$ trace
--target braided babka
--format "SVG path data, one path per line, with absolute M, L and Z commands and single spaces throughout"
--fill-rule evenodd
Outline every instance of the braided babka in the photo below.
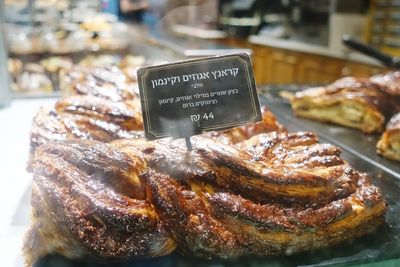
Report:
M 166 139 L 150 142 L 143 139 L 142 122 L 137 95 L 125 93 L 127 87 L 117 87 L 115 79 L 102 79 L 102 85 L 92 87 L 91 73 L 73 75 L 70 84 L 73 96 L 59 100 L 53 109 L 42 109 L 34 119 L 31 138 L 33 179 L 32 192 L 32 225 L 26 236 L 23 249 L 26 265 L 30 266 L 46 255 L 57 253 L 73 259 L 91 259 L 102 262 L 164 256 L 177 249 L 186 254 L 209 258 L 227 258 L 254 255 L 258 256 L 285 255 L 325 247 L 372 232 L 384 221 L 386 205 L 378 188 L 371 184 L 366 174 L 357 171 L 341 158 L 339 148 L 328 144 L 319 144 L 316 135 L 308 132 L 288 133 L 276 120 L 274 115 L 264 107 L 262 122 L 239 127 L 223 132 L 212 132 L 192 137 L 193 150 L 188 151 L 183 140 Z M 105 84 L 111 89 L 111 93 L 100 88 Z
M 32 226 L 26 238 L 24 249 L 25 258 L 28 266 L 47 254 L 58 253 L 70 258 L 89 258 L 100 261 L 120 261 L 140 257 L 154 257 L 171 253 L 176 247 L 184 253 L 209 258 L 224 258 L 250 255 L 265 256 L 296 253 L 328 246 L 372 232 L 384 221 L 386 204 L 377 188 L 370 184 L 368 176 L 355 170 L 339 156 L 341 150 L 331 145 L 317 143 L 317 137 L 311 133 L 272 133 L 260 134 L 233 146 L 205 136 L 192 137 L 193 151 L 188 151 L 183 140 L 165 140 L 149 142 L 141 138 L 117 140 L 109 144 L 88 140 L 68 140 L 49 143 L 38 148 L 33 162 L 34 176 L 32 198 Z

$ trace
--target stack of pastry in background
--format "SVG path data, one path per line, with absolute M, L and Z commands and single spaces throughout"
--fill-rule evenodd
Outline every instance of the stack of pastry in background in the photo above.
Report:
M 119 21 L 117 17 L 107 13 L 102 13 L 94 14 L 81 9 L 81 13 L 77 13 L 77 17 L 71 17 L 75 15 L 68 12 L 53 13 L 49 16 L 45 16 L 43 9 L 41 14 L 37 13 L 32 18 L 36 22 L 35 27 L 30 27 L 25 24 L 20 23 L 16 23 L 8 25 L 6 35 L 10 54 L 14 56 L 24 56 L 45 54 L 58 55 L 64 55 L 78 53 L 86 53 L 104 51 L 109 53 L 123 50 L 129 47 L 129 29 L 127 24 Z M 54 5 L 45 7 L 48 10 L 54 10 Z M 15 9 L 21 11 L 23 7 Z M 70 17 L 65 17 L 67 13 Z M 73 4 L 79 4 L 79 2 Z
M 113 66 L 119 67 L 126 75 L 135 79 L 137 68 L 146 64 L 146 59 L 142 56 L 125 55 L 105 54 L 100 55 L 88 55 L 81 58 L 74 56 L 47 56 L 38 61 L 34 59 L 30 60 L 25 59 L 23 60 L 13 57 L 8 60 L 8 67 L 11 83 L 11 88 L 13 92 L 20 93 L 27 95 L 50 94 L 59 91 L 63 93 L 62 81 L 64 74 L 68 73 L 73 70 L 73 66 L 79 66 L 89 68 Z
M 116 16 L 106 13 L 98 13 L 100 1 L 37 1 L 32 2 L 22 1 L 6 1 L 5 15 L 8 19 L 5 33 L 8 52 L 10 59 L 8 63 L 12 90 L 16 95 L 35 96 L 52 95 L 59 90 L 58 81 L 58 73 L 62 70 L 68 70 L 73 64 L 77 64 L 89 57 L 96 58 L 113 57 L 113 64 L 118 64 L 119 59 L 131 51 L 131 40 L 129 28 L 125 23 L 118 21 Z M 31 16 L 27 16 L 27 12 L 31 13 Z M 29 17 L 30 21 L 26 21 Z M 68 2 L 68 5 L 63 4 Z

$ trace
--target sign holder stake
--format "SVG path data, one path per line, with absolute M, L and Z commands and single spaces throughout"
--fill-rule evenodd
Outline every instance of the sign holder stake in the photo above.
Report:
M 192 144 L 190 139 L 190 135 L 189 137 L 185 137 L 186 146 L 188 151 L 192 151 L 193 147 L 192 149 Z

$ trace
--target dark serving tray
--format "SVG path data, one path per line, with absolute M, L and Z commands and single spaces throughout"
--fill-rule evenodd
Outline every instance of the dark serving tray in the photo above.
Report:
M 113 264 L 98 264 L 86 261 L 74 261 L 55 255 L 46 257 L 36 264 L 35 267 L 68 267 L 72 266 L 89 267 L 103 267 L 116 266 L 120 267 L 137 266 L 155 267 L 206 266 L 227 266 L 231 267 L 248 266 L 254 267 L 261 266 L 285 267 L 300 266 L 345 266 L 365 264 L 375 262 L 377 266 L 400 266 L 400 164 L 383 159 L 376 155 L 374 149 L 378 136 L 368 136 L 350 129 L 306 120 L 293 117 L 289 104 L 278 95 L 279 90 L 299 90 L 298 86 L 287 86 L 283 87 L 262 87 L 261 103 L 266 104 L 276 115 L 279 121 L 291 131 L 301 131 L 310 130 L 319 134 L 321 142 L 329 142 L 341 147 L 343 151 L 342 156 L 347 160 L 357 169 L 369 174 L 373 183 L 380 187 L 388 204 L 385 224 L 373 234 L 332 247 L 315 251 L 288 256 L 259 258 L 243 258 L 227 260 L 205 260 L 181 255 L 176 252 L 167 256 L 153 259 L 139 260 Z M 21 209 L 17 209 L 25 214 L 21 217 L 25 217 L 29 209 L 29 192 L 21 201 Z

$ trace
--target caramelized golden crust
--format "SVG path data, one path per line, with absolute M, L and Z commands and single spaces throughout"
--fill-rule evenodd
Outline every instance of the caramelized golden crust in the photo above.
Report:
M 106 261 L 121 260 L 138 257 L 154 257 L 167 254 L 174 250 L 175 244 L 160 220 L 151 203 L 146 200 L 145 181 L 141 181 L 138 175 L 146 166 L 143 160 L 128 155 L 102 143 L 76 140 L 72 142 L 66 141 L 61 143 L 42 146 L 36 153 L 34 165 L 34 189 L 32 193 L 33 222 L 24 247 L 27 265 L 34 263 L 39 257 L 56 252 L 75 258 L 89 257 L 99 260 Z
M 223 258 L 250 255 L 268 256 L 309 250 L 330 245 L 371 232 L 383 221 L 386 205 L 378 189 L 369 183 L 367 176 L 355 170 L 339 157 L 340 152 L 336 147 L 325 144 L 318 144 L 316 136 L 310 133 L 273 133 L 257 135 L 234 146 L 224 144 L 214 139 L 203 136 L 192 137 L 193 151 L 187 151 L 183 140 L 166 140 L 147 142 L 143 139 L 118 140 L 108 144 L 86 140 L 62 141 L 41 146 L 36 153 L 34 163 L 34 188 L 32 194 L 33 224 L 24 247 L 27 263 L 31 264 L 44 255 L 56 252 L 72 258 L 91 257 L 95 259 L 118 260 L 140 257 L 152 257 L 169 253 L 178 245 L 183 252 L 208 258 L 217 257 Z
M 358 173 L 339 157 L 339 149 L 331 145 L 317 143 L 317 137 L 311 133 L 279 133 L 274 132 L 269 134 L 260 134 L 242 143 L 237 147 L 227 145 L 202 137 L 192 137 L 192 144 L 196 149 L 188 153 L 181 140 L 172 142 L 170 140 L 154 142 L 120 140 L 114 141 L 113 145 L 118 147 L 127 153 L 141 154 L 151 168 L 159 172 L 163 172 L 178 179 L 191 180 L 208 184 L 243 195 L 249 195 L 261 202 L 276 201 L 284 201 L 290 203 L 301 202 L 305 204 L 319 205 L 350 194 L 356 190 L 354 183 L 358 177 Z
M 366 133 L 369 133 L 381 131 L 386 118 L 391 116 L 399 103 L 397 100 L 383 90 L 375 83 L 366 79 L 357 79 L 348 77 L 343 78 L 328 86 L 317 88 L 311 88 L 301 92 L 296 93 L 291 99 L 291 105 L 296 115 L 303 117 L 324 121 L 359 129 Z
M 73 96 L 68 98 L 62 99 L 56 102 L 55 109 L 50 109 L 42 108 L 34 118 L 32 123 L 31 132 L 31 157 L 36 149 L 36 148 L 50 141 L 56 141 L 76 138 L 98 140 L 104 142 L 109 142 L 116 139 L 127 138 L 135 138 L 144 136 L 142 131 L 143 125 L 141 114 L 138 110 L 140 107 L 138 100 L 134 100 L 123 102 L 116 102 L 92 96 Z
M 30 139 L 31 145 L 31 150 L 33 150 L 37 147 L 51 141 L 63 140 L 67 139 L 67 132 L 64 124 L 60 123 L 59 117 L 54 109 L 41 108 L 36 115 L 33 120 L 31 130 L 31 135 Z
M 394 115 L 388 123 L 385 131 L 377 144 L 377 153 L 392 160 L 396 160 L 400 161 L 400 113 Z
M 316 208 L 294 207 L 286 207 L 281 204 L 261 204 L 228 192 L 205 193 L 194 189 L 188 185 L 183 187 L 184 180 L 177 180 L 165 175 L 151 174 L 149 180 L 153 199 L 157 204 L 157 209 L 178 243 L 178 248 L 184 252 L 193 255 L 211 258 L 217 257 L 226 258 L 248 255 L 266 256 L 288 254 L 329 246 L 350 238 L 358 237 L 374 230 L 382 223 L 386 205 L 382 200 L 376 188 L 370 186 L 366 181 L 360 181 L 358 190 L 346 198 L 333 201 L 325 206 Z
M 56 103 L 55 108 L 58 113 L 68 113 L 76 115 L 86 116 L 95 120 L 102 120 L 108 122 L 112 122 L 122 127 L 127 130 L 139 130 L 143 129 L 142 117 L 140 111 L 140 102 L 136 100 L 121 102 L 115 102 L 96 97 L 86 96 L 73 96 L 60 100 Z
M 76 66 L 70 71 L 64 74 L 62 79 L 63 85 L 62 91 L 67 92 L 73 96 L 62 99 L 56 103 L 54 108 L 47 109 L 42 108 L 35 117 L 32 124 L 31 135 L 31 154 L 33 154 L 35 149 L 39 146 L 51 141 L 75 138 L 86 139 L 92 139 L 107 142 L 117 139 L 124 138 L 134 138 L 138 136 L 143 136 L 142 130 L 143 126 L 140 104 L 136 83 L 116 67 L 90 68 L 80 67 Z

